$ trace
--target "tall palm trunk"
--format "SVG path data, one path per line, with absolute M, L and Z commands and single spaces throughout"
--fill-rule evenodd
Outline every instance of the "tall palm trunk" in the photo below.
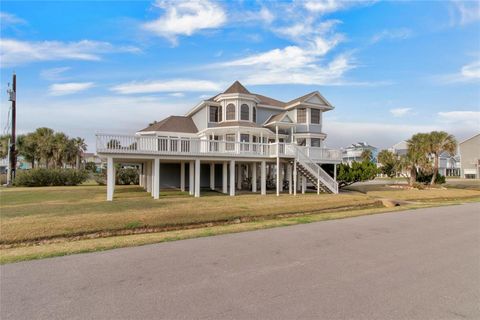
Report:
M 410 169 L 410 173 L 409 184 L 411 186 L 413 186 L 416 181 L 417 171 L 415 167 L 414 166 Z
M 76 169 L 79 170 L 80 168 L 80 159 L 79 155 L 76 155 Z

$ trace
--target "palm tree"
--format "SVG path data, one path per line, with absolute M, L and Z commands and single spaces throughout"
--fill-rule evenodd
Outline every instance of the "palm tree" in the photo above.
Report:
M 17 136 L 17 142 L 16 140 L 19 155 L 23 156 L 25 160 L 30 162 L 33 169 L 35 166 L 35 164 L 40 158 L 38 150 L 38 143 L 36 137 L 34 133 L 29 133 L 25 135 L 21 135 Z
M 10 135 L 3 135 L 1 136 L 0 137 L 0 158 L 6 158 L 8 154 L 9 144 Z
M 417 172 L 418 168 L 424 169 L 427 167 L 428 161 L 426 149 L 429 135 L 424 133 L 419 133 L 412 136 L 407 142 L 408 149 L 406 155 L 402 157 L 401 162 L 401 167 L 406 170 L 410 172 L 409 185 L 412 186 L 416 182 Z
M 53 157 L 54 137 L 54 131 L 49 128 L 44 127 L 40 128 L 37 128 L 34 133 L 36 142 L 38 146 L 39 160 L 44 160 L 46 168 L 48 168 L 50 161 Z
M 66 154 L 68 146 L 69 139 L 68 136 L 61 132 L 58 132 L 54 134 L 52 147 L 53 159 L 54 167 L 62 167 L 64 163 L 66 160 Z
M 76 168 L 79 169 L 80 169 L 80 160 L 84 153 L 87 149 L 87 144 L 86 144 L 84 139 L 79 137 L 72 139 L 75 147 L 76 153 L 75 160 L 76 158 Z
M 371 150 L 369 149 L 364 149 L 361 154 L 361 157 L 363 161 L 371 162 L 373 158 L 373 154 Z
M 447 152 L 453 155 L 456 151 L 457 147 L 457 142 L 454 136 L 447 133 L 443 131 L 433 131 L 428 135 L 427 142 L 426 151 L 434 158 L 433 173 L 432 178 L 430 184 L 432 185 L 435 183 L 438 172 L 439 166 L 439 157 L 443 152 Z

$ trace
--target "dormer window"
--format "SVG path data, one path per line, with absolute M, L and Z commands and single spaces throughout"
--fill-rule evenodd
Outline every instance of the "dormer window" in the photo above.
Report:
M 311 124 L 320 124 L 320 110 L 316 109 L 311 109 Z
M 222 121 L 222 108 L 220 107 L 214 106 L 210 106 L 209 113 L 209 122 L 218 122 Z
M 241 107 L 241 120 L 245 120 L 248 121 L 249 119 L 249 106 L 246 104 L 242 104 Z
M 297 111 L 297 123 L 306 123 L 306 108 L 298 108 Z
M 235 105 L 233 104 L 228 104 L 226 107 L 226 120 L 235 120 Z

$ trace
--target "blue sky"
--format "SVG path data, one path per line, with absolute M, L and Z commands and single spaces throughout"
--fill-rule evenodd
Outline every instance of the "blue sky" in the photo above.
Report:
M 460 141 L 480 131 L 480 7 L 478 1 L 325 1 L 223 1 L 63 1 L 2 1 L 0 49 L 1 85 L 1 129 L 5 128 L 9 106 L 5 91 L 14 69 L 18 77 L 18 132 L 23 133 L 44 125 L 86 139 L 90 150 L 94 151 L 95 133 L 131 133 L 171 114 L 183 114 L 201 100 L 223 90 L 237 78 L 251 91 L 282 100 L 289 100 L 318 89 L 336 108 L 326 114 L 324 123 L 328 147 L 341 147 L 357 141 L 366 141 L 383 149 L 417 132 L 441 129 L 454 133 Z

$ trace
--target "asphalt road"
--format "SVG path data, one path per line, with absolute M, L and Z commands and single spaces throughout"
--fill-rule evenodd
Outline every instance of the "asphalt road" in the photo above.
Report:
M 480 319 L 480 204 L 469 204 L 459 206 L 445 207 L 376 215 L 243 233 L 188 240 L 7 265 L 1 267 L 1 319 L 251 319 Z

